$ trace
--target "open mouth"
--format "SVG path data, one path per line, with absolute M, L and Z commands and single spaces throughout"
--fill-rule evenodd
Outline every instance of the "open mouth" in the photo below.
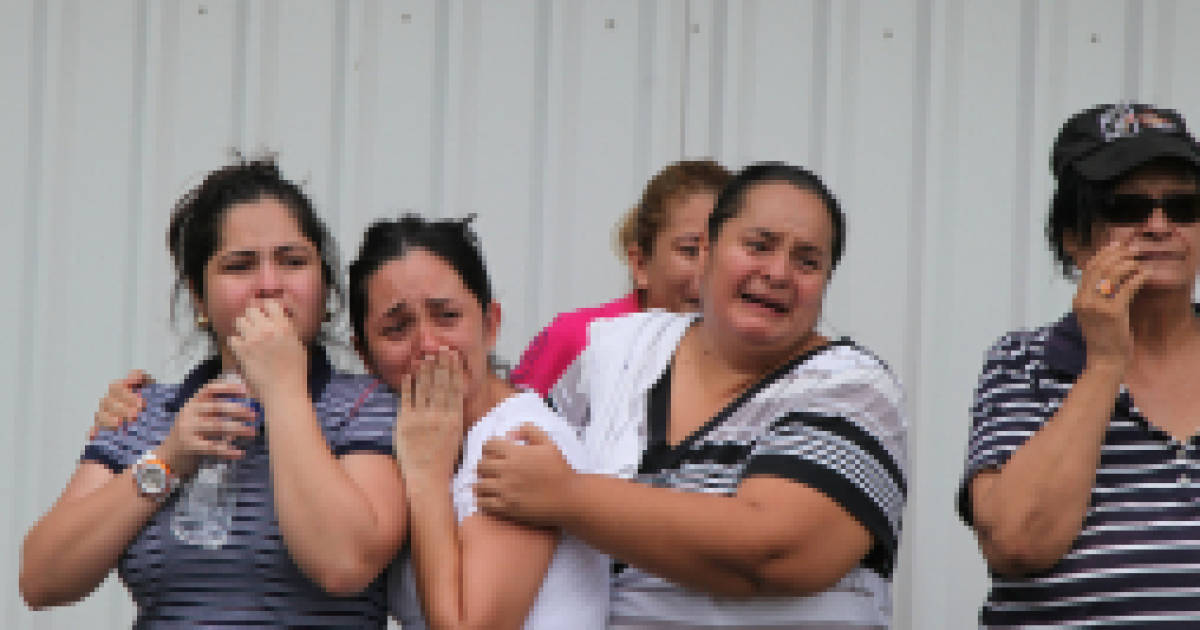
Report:
M 1134 259 L 1138 261 L 1177 261 L 1183 259 L 1183 255 L 1177 252 L 1144 252 L 1134 256 Z
M 777 314 L 782 315 L 788 314 L 791 310 L 791 306 L 783 302 L 767 297 L 747 292 L 742 292 L 739 297 L 744 301 L 767 309 Z

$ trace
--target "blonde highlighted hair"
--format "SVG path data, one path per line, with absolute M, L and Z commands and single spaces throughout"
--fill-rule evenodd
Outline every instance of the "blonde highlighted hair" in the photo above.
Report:
M 698 160 L 681 160 L 668 165 L 658 172 L 647 184 L 637 205 L 628 211 L 618 225 L 617 234 L 618 252 L 623 259 L 632 247 L 637 247 L 646 258 L 653 256 L 654 242 L 667 221 L 667 203 L 694 192 L 712 192 L 715 196 L 733 176 L 729 171 L 712 159 Z

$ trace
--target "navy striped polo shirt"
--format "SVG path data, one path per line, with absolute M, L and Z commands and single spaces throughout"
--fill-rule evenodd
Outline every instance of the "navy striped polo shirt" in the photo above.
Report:
M 171 518 L 181 492 L 168 499 L 125 550 L 118 562 L 118 574 L 129 590 L 137 608 L 135 628 L 266 627 L 383 628 L 387 620 L 383 576 L 355 597 L 332 597 L 302 574 L 287 552 L 275 514 L 266 441 L 260 419 L 258 437 L 244 448 L 245 456 L 236 466 L 234 480 L 238 492 L 230 540 L 219 550 L 182 544 L 171 532 Z M 321 348 L 314 348 L 310 356 L 309 385 L 318 421 L 333 454 L 364 453 L 391 454 L 396 403 L 393 395 L 372 378 L 335 372 Z M 220 357 L 213 357 L 196 367 L 180 385 L 149 385 L 140 392 L 147 403 L 144 412 L 124 429 L 100 432 L 86 447 L 81 460 L 101 463 L 117 474 L 134 463 L 142 453 L 156 447 L 169 433 L 177 411 L 201 386 L 216 377 L 220 370 Z
M 984 628 L 1102 627 L 1107 628 L 1200 628 L 1200 435 L 1180 442 L 1147 421 L 1122 385 L 1102 447 L 1098 472 L 1082 529 L 1069 551 L 1050 570 L 1017 578 L 992 575 L 992 587 L 979 617 Z M 973 525 L 968 485 L 978 471 L 998 468 L 1054 415 L 1086 365 L 1083 333 L 1072 313 L 1055 324 L 1035 330 L 1006 334 L 989 350 L 974 399 L 965 475 L 958 494 L 958 512 L 966 524 Z

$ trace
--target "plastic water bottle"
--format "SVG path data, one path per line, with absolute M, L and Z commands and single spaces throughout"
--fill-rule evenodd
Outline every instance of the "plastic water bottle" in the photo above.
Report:
M 202 459 L 195 473 L 183 486 L 171 519 L 171 528 L 176 539 L 184 543 L 209 549 L 219 549 L 228 542 L 237 501 L 237 489 L 234 478 L 238 467 L 238 461 L 207 457 Z M 239 374 L 225 373 L 217 378 L 217 382 L 234 383 L 243 383 Z

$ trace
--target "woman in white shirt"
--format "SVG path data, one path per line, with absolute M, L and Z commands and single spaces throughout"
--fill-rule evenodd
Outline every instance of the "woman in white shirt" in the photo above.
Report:
M 603 629 L 608 605 L 608 559 L 572 538 L 559 536 L 557 530 L 522 526 L 478 512 L 471 490 L 484 441 L 507 434 L 524 423 L 533 423 L 546 433 L 575 471 L 591 470 L 575 432 L 534 393 L 519 391 L 492 370 L 490 357 L 500 325 L 500 305 L 493 300 L 490 282 L 474 236 L 465 221 L 429 221 L 411 215 L 400 220 L 377 222 L 367 230 L 360 253 L 350 269 L 350 311 L 355 344 L 371 371 L 401 394 L 401 408 L 396 421 L 395 448 L 405 482 L 410 514 L 409 546 L 394 565 L 389 587 L 392 612 L 405 628 L 451 628 Z

